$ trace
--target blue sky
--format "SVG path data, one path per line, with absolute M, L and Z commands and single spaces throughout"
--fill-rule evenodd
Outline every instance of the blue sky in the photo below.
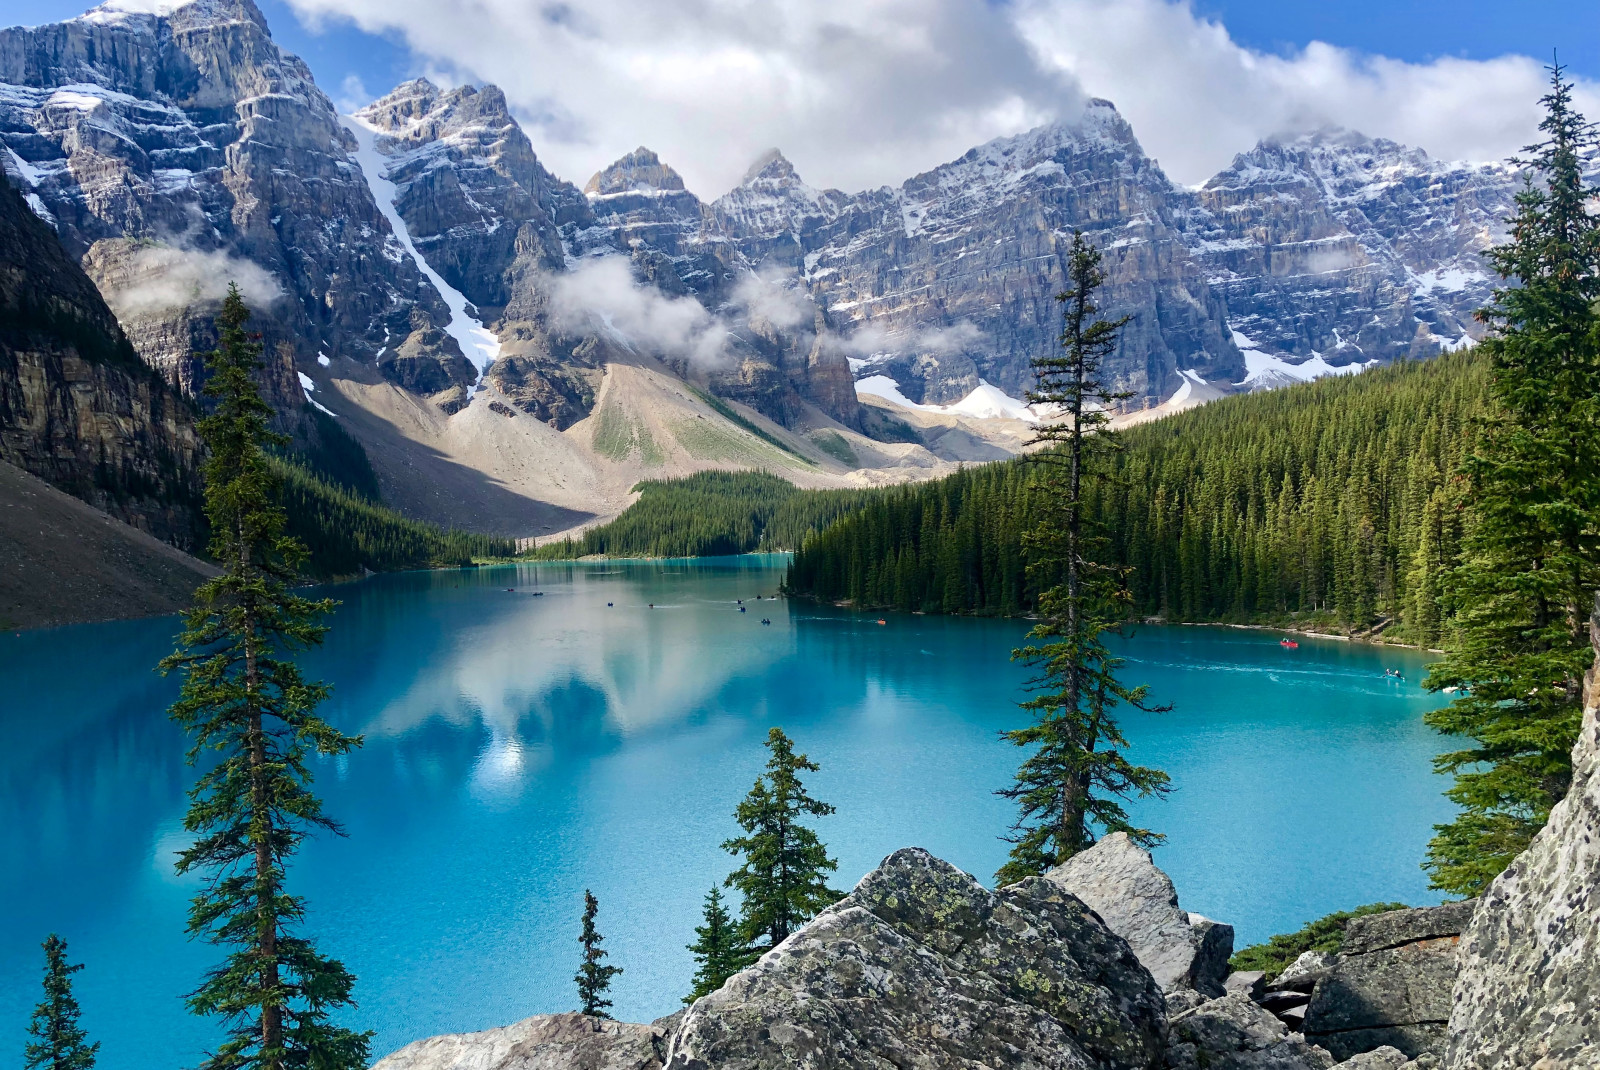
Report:
M 1600 78 L 1600 7 L 1591 0 L 1341 0 L 1274 2 L 1259 0 L 1201 1 L 1195 9 L 1223 22 L 1237 41 L 1264 52 L 1277 52 L 1315 40 L 1419 62 L 1447 55 L 1483 60 L 1513 51 L 1545 60 L 1556 47 L 1575 72 Z
M 901 180 L 987 139 L 1074 114 L 1086 95 L 1112 99 L 1149 152 L 1179 181 L 1199 183 L 1260 138 L 1336 124 L 1420 146 L 1439 156 L 1480 160 L 1502 159 L 1530 137 L 1543 64 L 1555 45 L 1582 83 L 1579 104 L 1600 118 L 1600 6 L 1592 0 L 1478 0 L 1271 2 L 1264 0 L 821 0 L 697 0 L 586 0 L 570 7 L 532 0 L 471 0 L 471 5 L 425 0 L 259 0 L 279 43 L 306 59 L 321 86 L 340 104 L 419 74 L 501 84 L 540 155 L 561 175 L 576 181 L 640 143 L 656 148 L 704 196 L 722 192 L 762 150 L 777 145 L 813 183 L 851 189 Z M 81 14 L 84 0 L 6 0 L 4 21 L 35 25 Z

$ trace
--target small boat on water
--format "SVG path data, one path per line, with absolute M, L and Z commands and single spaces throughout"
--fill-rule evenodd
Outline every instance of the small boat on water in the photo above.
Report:
M 1280 646 L 1286 649 L 1295 650 L 1299 648 L 1298 642 L 1290 639 L 1285 638 L 1285 639 L 1280 640 Z
M 882 625 L 886 625 L 887 622 L 886 619 L 877 619 L 875 624 Z

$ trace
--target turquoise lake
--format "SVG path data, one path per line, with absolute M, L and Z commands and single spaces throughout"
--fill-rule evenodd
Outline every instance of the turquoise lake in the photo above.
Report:
M 919 844 L 988 882 L 1004 858 L 1011 805 L 999 797 L 1021 755 L 997 735 L 1016 724 L 1025 669 L 1008 661 L 1025 622 L 866 614 L 770 600 L 783 575 L 780 557 L 705 561 L 503 568 L 384 576 L 328 589 L 341 603 L 326 645 L 307 658 L 307 672 L 335 687 L 324 713 L 343 730 L 366 734 L 364 750 L 317 766 L 317 790 L 349 836 L 310 842 L 292 868 L 292 887 L 310 900 L 310 931 L 359 976 L 357 1025 L 376 1030 L 375 1057 L 421 1036 L 501 1025 L 530 1014 L 572 1009 L 582 891 L 593 889 L 612 962 L 625 968 L 613 988 L 617 1018 L 645 1021 L 676 1009 L 692 972 L 688 944 L 706 891 L 732 868 L 720 844 L 737 830 L 730 815 L 762 766 L 767 728 L 780 724 L 822 768 L 807 784 L 839 811 L 816 826 L 840 864 L 836 885 L 846 889 L 896 847 Z M 1452 813 L 1429 759 L 1446 745 L 1421 719 L 1440 700 L 1421 689 L 1425 654 L 1310 638 L 1288 652 L 1272 633 L 1226 628 L 1144 627 L 1121 646 L 1129 682 L 1145 682 L 1171 713 L 1123 717 L 1134 760 L 1169 771 L 1174 793 L 1132 807 L 1139 820 L 1170 837 L 1155 858 L 1175 879 L 1185 908 L 1235 924 L 1241 946 L 1334 910 L 1379 900 L 1437 903 L 1419 866 L 1432 826 Z M 19 1058 L 42 967 L 41 940 L 53 930 L 69 941 L 86 1028 L 103 1043 L 99 1065 L 116 1070 L 166 1070 L 195 1064 L 216 1033 L 186 1013 L 181 1001 L 218 952 L 183 936 L 186 905 L 196 886 L 171 871 L 192 772 L 165 709 L 177 686 L 151 669 L 172 647 L 175 618 L 4 635 L 0 652 L 0 1061 Z

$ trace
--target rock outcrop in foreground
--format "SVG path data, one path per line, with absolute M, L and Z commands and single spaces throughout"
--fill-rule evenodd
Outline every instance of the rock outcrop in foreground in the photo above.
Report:
M 1165 1043 L 1164 1003 L 1157 985 L 1124 942 L 1081 902 L 1050 881 L 1035 877 L 991 893 L 971 877 L 918 848 L 895 852 L 848 896 L 718 991 L 693 1004 L 671 1044 L 667 1064 L 676 1070 L 716 1066 L 1016 1066 L 1131 1070 L 1158 1065 Z
M 1600 1067 L 1600 664 L 1586 678 L 1585 714 L 1573 756 L 1573 782 L 1566 799 L 1555 807 L 1545 828 L 1486 892 L 1460 947 L 1461 970 L 1449 1023 L 1450 1040 L 1447 1064 L 1452 1070 L 1571 1070 Z M 1598 597 L 1590 632 L 1600 655 L 1600 601 Z
M 1176 998 L 1191 1005 L 1203 999 L 1223 996 L 1234 935 L 1232 926 L 1180 910 L 1175 887 L 1169 877 L 1154 865 L 1150 853 L 1134 844 L 1127 834 L 1118 832 L 1108 836 L 1045 875 L 1093 909 L 1113 932 L 1124 938 L 1172 1002 Z
M 1428 908 L 1399 910 L 1351 919 L 1341 952 L 1325 976 L 1316 981 L 1304 1022 L 1305 1035 L 1337 1056 L 1349 1057 L 1387 1044 L 1411 1057 L 1443 1053 L 1452 992 L 1457 976 L 1457 945 L 1474 912 L 1476 899 Z
M 661 1030 L 651 1026 L 622 1023 L 575 1013 L 535 1016 L 504 1027 L 474 1033 L 445 1035 L 418 1040 L 381 1060 L 372 1070 L 443 1070 L 449 1068 L 480 1070 L 657 1070 L 662 1064 L 666 1039 Z

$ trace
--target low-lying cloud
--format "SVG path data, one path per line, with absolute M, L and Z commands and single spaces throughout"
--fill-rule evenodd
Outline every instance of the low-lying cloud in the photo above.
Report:
M 216 250 L 201 251 L 170 244 L 148 244 L 132 250 L 125 269 L 128 284 L 108 292 L 107 303 L 120 316 L 128 317 L 153 314 L 210 302 L 219 302 L 226 296 L 230 282 L 237 284 L 246 302 L 254 309 L 265 309 L 280 299 L 285 293 L 275 276 L 260 265 Z
M 558 328 L 571 333 L 603 332 L 633 350 L 665 358 L 686 360 L 700 367 L 712 367 L 724 360 L 728 327 L 693 298 L 667 296 L 653 286 L 641 284 L 634 278 L 629 260 L 620 256 L 606 256 L 583 261 L 570 271 L 549 277 L 549 290 L 553 320 Z
M 891 330 L 880 325 L 868 323 L 839 338 L 837 344 L 848 356 L 861 360 L 908 355 L 942 356 L 975 348 L 984 336 L 974 324 L 964 320 L 950 326 L 917 330 Z

